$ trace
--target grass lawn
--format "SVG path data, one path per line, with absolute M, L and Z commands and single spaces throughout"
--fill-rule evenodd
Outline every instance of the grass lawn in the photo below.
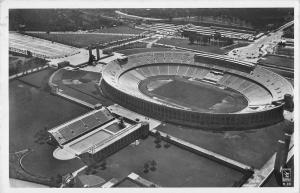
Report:
M 294 60 L 293 58 L 289 58 L 277 56 L 271 55 L 267 55 L 267 56 L 260 60 L 259 63 L 260 63 L 268 65 L 268 64 L 271 65 L 275 65 L 280 67 L 284 67 L 294 69 Z
M 292 47 L 278 47 L 277 54 L 281 55 L 294 56 L 294 48 Z
M 199 129 L 195 129 L 186 127 L 177 126 L 169 124 L 159 126 L 157 129 L 164 132 L 187 141 L 191 143 L 207 149 L 245 164 L 258 168 L 262 167 L 265 162 L 274 154 L 277 148 L 277 141 L 283 138 L 284 130 L 283 132 L 284 127 L 282 123 L 278 123 L 278 124 L 259 129 L 243 131 L 236 131 L 216 132 L 204 131 Z
M 101 95 L 98 84 L 97 83 L 100 79 L 101 78 L 101 74 L 99 73 L 79 70 L 75 71 L 74 71 L 62 69 L 58 72 L 57 72 L 53 79 L 53 82 L 58 85 L 62 90 L 63 88 L 63 93 L 84 101 L 94 105 L 99 103 L 108 106 L 113 104 L 110 100 Z
M 148 52 L 163 51 L 168 51 L 172 50 L 170 48 L 154 47 L 152 48 L 141 48 L 131 49 L 127 49 L 118 51 L 116 52 L 121 53 L 125 55 L 130 55 L 139 53 Z
M 275 67 L 276 68 L 272 67 L 271 67 L 261 66 L 276 73 L 287 78 L 289 78 L 289 79 L 292 83 L 293 84 L 294 84 L 292 80 L 290 79 L 294 79 L 294 73 L 292 72 L 282 70 Z
M 36 72 L 30 74 L 19 78 L 17 79 L 25 82 L 30 85 L 38 88 L 42 88 L 45 89 L 48 85 L 48 80 L 50 76 L 54 73 L 55 69 L 50 68 L 46 68 L 46 69 Z
M 201 111 L 207 112 L 208 111 L 212 111 L 211 108 L 216 104 L 222 105 L 221 109 L 215 109 L 220 113 L 235 112 L 242 109 L 246 107 L 247 102 L 240 94 L 222 90 L 217 88 L 200 83 L 196 82 L 196 83 L 187 82 L 187 80 L 181 79 L 178 78 L 151 91 L 158 97 L 162 96 L 168 100 L 174 101 L 176 103 L 181 105 L 199 109 Z M 227 101 L 227 103 L 222 103 L 223 99 Z
M 95 175 L 98 175 L 107 180 L 114 178 L 121 179 L 133 172 L 150 181 L 164 187 L 223 187 L 232 186 L 235 181 L 240 179 L 243 174 L 237 171 L 203 157 L 182 149 L 174 145 L 167 148 L 163 146 L 166 142 L 162 141 L 160 149 L 156 147 L 155 141 L 154 137 L 150 136 L 144 140 L 140 140 L 140 144 L 136 146 L 132 144 L 128 146 L 106 159 L 106 170 L 97 170 Z M 156 163 L 155 171 L 151 171 L 151 168 L 148 172 L 144 172 L 144 164 L 154 159 Z
M 32 36 L 52 41 L 72 46 L 80 48 L 90 46 L 88 45 L 99 43 L 105 43 L 117 40 L 126 39 L 128 38 L 128 36 L 116 35 L 111 35 L 91 34 L 58 34 L 34 33 L 30 33 Z
M 54 149 L 55 148 L 46 144 L 47 137 L 46 130 L 56 126 L 88 112 L 88 109 L 59 97 L 50 94 L 42 89 L 47 82 L 41 81 L 44 84 L 38 85 L 41 83 L 31 83 L 40 86 L 40 88 L 33 87 L 25 83 L 18 80 L 14 80 L 9 83 L 9 152 L 14 152 L 22 150 L 26 148 L 30 148 L 34 151 L 26 156 L 23 160 L 24 167 L 33 174 L 46 177 L 54 177 L 58 174 L 64 174 L 67 172 L 71 172 L 84 165 L 80 160 L 60 161 L 54 159 L 52 155 Z M 32 77 L 25 81 L 42 80 L 42 74 L 46 79 L 45 71 L 41 71 L 41 77 L 37 74 L 32 74 Z
M 25 148 L 36 147 L 35 139 L 34 135 L 41 130 L 45 128 L 49 129 L 87 112 L 89 110 L 72 102 L 67 101 L 62 98 L 55 96 L 17 80 L 13 80 L 15 81 L 10 82 L 9 99 L 9 112 L 10 118 L 9 122 L 10 130 L 10 152 L 14 152 Z
M 220 48 L 222 47 L 213 46 L 207 45 L 209 46 L 204 46 L 196 44 L 190 44 L 189 40 L 187 39 L 174 39 L 176 38 L 171 39 L 167 38 L 162 38 L 164 39 L 160 39 L 157 43 L 165 44 L 170 45 L 181 47 L 198 50 L 201 51 L 209 52 L 217 54 L 225 54 L 227 51 L 223 49 Z
M 113 27 L 101 29 L 97 30 L 97 32 L 104 33 L 118 33 L 123 34 L 121 33 L 126 34 L 139 34 L 143 32 L 144 32 L 144 30 L 132 28 L 127 26 L 115 26 L 117 27 Z

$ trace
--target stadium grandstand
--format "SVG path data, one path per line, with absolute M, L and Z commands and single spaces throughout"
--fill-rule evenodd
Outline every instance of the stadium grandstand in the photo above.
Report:
M 116 60 L 109 63 L 103 71 L 103 78 L 101 83 L 101 87 L 105 94 L 124 106 L 143 114 L 167 121 L 203 128 L 218 129 L 233 129 L 237 127 L 250 128 L 276 123 L 282 120 L 283 103 L 279 103 L 284 99 L 285 94 L 293 95 L 293 87 L 286 79 L 275 73 L 250 63 L 238 61 L 222 56 L 213 54 L 182 52 L 150 52 L 138 54 L 130 55 L 127 63 L 120 63 Z M 214 103 L 207 107 L 193 105 L 189 105 L 171 99 L 167 96 L 163 97 L 158 95 L 153 94 L 153 90 L 178 79 L 186 83 L 200 85 L 204 84 L 209 87 L 211 87 L 227 92 L 236 93 L 231 96 L 235 102 L 230 103 L 229 100 Z M 235 103 L 247 104 L 245 105 L 236 105 L 240 108 L 225 108 L 228 103 L 234 106 Z
M 51 141 L 59 147 L 53 152 L 54 157 L 61 160 L 67 160 L 76 157 L 81 157 L 83 161 L 90 163 L 94 161 L 103 159 L 107 156 L 115 152 L 138 139 L 148 134 L 149 128 L 148 124 L 144 123 L 130 123 L 122 118 L 117 118 L 112 115 L 109 110 L 103 107 L 103 108 L 96 110 L 90 112 L 54 128 L 48 131 L 51 137 Z
M 77 138 L 88 132 L 89 132 L 98 127 L 110 121 L 114 118 L 108 111 L 104 109 L 105 110 L 99 110 L 88 113 L 78 119 L 75 119 L 71 121 L 59 126 L 49 130 L 49 132 L 58 143 L 61 147 L 68 142 Z

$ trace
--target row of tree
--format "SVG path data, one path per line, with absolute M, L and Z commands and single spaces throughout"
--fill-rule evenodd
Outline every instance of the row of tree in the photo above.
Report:
M 174 20 L 172 18 L 199 16 L 199 20 L 201 17 L 210 16 L 214 18 L 220 18 L 224 19 L 227 18 L 233 22 L 237 22 L 234 20 L 239 20 L 248 26 L 251 25 L 255 28 L 257 28 L 261 30 L 265 30 L 266 26 L 271 23 L 275 28 L 283 23 L 288 21 L 293 20 L 294 10 L 291 8 L 200 8 L 194 9 L 196 8 L 182 9 L 178 8 L 174 9 L 164 9 L 158 8 L 160 9 L 125 9 L 121 10 L 130 14 L 137 15 L 145 17 L 152 17 L 168 19 L 170 21 Z
M 185 37 L 189 39 L 190 44 L 195 44 L 195 42 L 198 44 L 203 45 L 207 45 L 216 44 L 220 46 L 222 46 L 229 45 L 233 43 L 233 39 L 225 37 L 222 37 L 220 33 L 219 32 L 215 32 L 212 36 L 199 34 L 192 32 L 188 32 L 184 31 L 183 33 L 182 31 L 182 37 Z
M 73 31 L 82 30 L 99 29 L 105 27 L 110 27 L 123 24 L 121 22 L 113 18 L 102 16 L 107 13 L 107 10 L 101 10 L 97 12 L 93 10 L 67 9 L 13 9 L 9 11 L 9 30 L 46 31 Z

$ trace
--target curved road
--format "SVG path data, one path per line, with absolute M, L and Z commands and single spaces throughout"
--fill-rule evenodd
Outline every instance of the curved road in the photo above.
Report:
M 228 56 L 236 59 L 256 63 L 260 58 L 268 53 L 272 52 L 274 47 L 279 43 L 283 34 L 283 29 L 289 27 L 294 24 L 294 21 L 291 21 L 278 28 L 278 29 L 273 31 L 268 34 L 263 36 L 260 38 L 256 40 L 251 44 L 245 47 L 238 48 L 233 50 L 228 53 Z

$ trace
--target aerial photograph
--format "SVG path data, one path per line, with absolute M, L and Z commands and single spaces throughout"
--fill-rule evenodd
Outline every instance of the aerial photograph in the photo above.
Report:
M 9 187 L 66 188 L 127 188 L 199 187 L 255 187 L 263 189 L 269 187 L 294 187 L 294 50 L 294 7 L 247 8 L 50 8 L 36 9 L 12 8 L 8 10 L 8 58 L 9 136 Z

